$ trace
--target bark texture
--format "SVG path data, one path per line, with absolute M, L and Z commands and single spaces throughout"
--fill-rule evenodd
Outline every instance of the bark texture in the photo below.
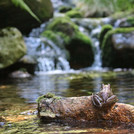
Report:
M 67 98 L 55 99 L 51 98 L 47 99 L 46 98 L 41 100 L 38 104 L 38 114 L 40 119 L 45 122 L 51 121 L 66 122 L 70 123 L 71 122 L 87 122 L 103 121 L 109 121 L 113 123 L 134 123 L 134 106 L 127 104 L 120 103 L 116 103 L 111 107 L 107 107 L 102 109 L 100 108 L 95 107 L 92 103 L 91 96 L 85 96 L 81 97 L 73 97 Z

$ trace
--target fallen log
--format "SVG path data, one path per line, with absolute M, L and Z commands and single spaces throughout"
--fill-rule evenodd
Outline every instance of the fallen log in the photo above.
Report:
M 91 96 L 75 97 L 63 98 L 62 98 L 50 97 L 43 96 L 38 99 L 38 115 L 40 119 L 44 122 L 51 122 L 51 121 L 67 123 L 78 122 L 91 122 L 104 121 L 108 121 L 114 123 L 130 123 L 134 125 L 134 106 L 127 104 L 120 103 L 116 103 L 111 107 L 107 109 L 108 108 L 99 108 L 94 106 L 91 98 L 93 97 Z

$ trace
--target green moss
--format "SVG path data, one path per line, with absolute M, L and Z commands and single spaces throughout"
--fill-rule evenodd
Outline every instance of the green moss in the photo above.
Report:
M 92 47 L 92 42 L 90 38 L 84 34 L 80 32 L 77 32 L 75 36 L 76 39 L 81 40 L 82 40 L 82 42 L 86 44 L 90 44 Z
M 104 47 L 109 38 L 114 34 L 119 33 L 128 33 L 132 31 L 134 31 L 134 30 L 133 26 L 132 28 L 117 28 L 110 31 L 104 36 L 103 44 L 102 47 Z
M 52 98 L 56 100 L 60 99 L 62 98 L 54 95 L 56 94 L 48 93 L 45 95 L 43 95 L 37 98 L 36 102 L 39 103 L 40 103 L 40 101 L 44 99 L 48 99 Z
M 104 25 L 101 30 L 99 38 L 100 43 L 100 47 L 101 47 L 105 34 L 109 31 L 113 29 L 112 25 L 106 24 L 108 25 Z
M 58 37 L 59 39 L 59 35 L 54 33 L 54 32 L 50 30 L 48 30 L 44 31 L 41 35 L 41 36 L 46 37 L 54 42 L 58 44 L 59 42 Z
M 59 12 L 64 13 L 69 11 L 72 10 L 72 7 L 66 6 L 62 6 L 59 8 Z
M 128 18 L 126 17 L 131 16 L 134 14 L 134 11 L 133 10 L 129 10 L 127 11 L 123 12 L 125 11 L 119 11 L 111 15 L 111 19 L 112 17 L 113 21 L 116 21 L 117 19 L 126 18 L 124 17 Z
M 75 9 L 74 10 L 68 11 L 65 15 L 71 18 L 82 18 L 83 17 L 81 12 Z
M 46 29 L 49 30 L 51 30 L 57 32 L 63 32 L 63 33 L 71 36 L 72 34 L 73 36 L 74 31 L 78 31 L 78 26 L 71 21 L 70 18 L 66 17 L 56 17 L 58 18 L 54 18 L 51 22 L 51 24 L 50 22 Z
M 37 104 L 38 102 L 39 104 L 41 100 L 44 99 L 44 95 L 40 96 L 36 99 Z
M 4 68 L 14 63 L 20 59 L 21 57 L 25 55 L 26 51 L 26 46 L 22 37 L 22 34 L 15 28 L 11 27 L 9 28 L 5 28 L 0 30 L 0 68 Z
M 129 17 L 127 18 L 127 22 L 132 26 L 134 26 L 134 15 L 133 17 Z
M 86 43 L 91 45 L 92 44 L 90 38 L 85 35 L 79 31 L 78 26 L 69 19 L 71 18 L 65 17 L 59 17 L 54 19 L 53 19 L 51 23 L 48 25 L 46 29 L 48 30 L 44 32 L 43 31 L 42 35 L 52 39 L 52 40 L 57 41 L 57 36 L 55 35 L 58 35 L 62 37 L 63 39 L 64 37 L 65 43 L 65 44 L 69 44 L 72 39 L 77 39 L 83 41 L 83 43 Z
M 116 59 L 116 52 L 114 51 L 114 47 L 112 45 L 111 39 L 113 34 L 120 33 L 128 33 L 134 31 L 134 30 L 133 26 L 132 28 L 119 28 L 111 30 L 109 32 L 108 31 L 104 37 L 102 45 L 102 56 L 103 66 L 110 67 L 117 67 L 119 62 L 121 61 L 116 61 L 117 57 Z
M 81 32 L 79 30 L 78 26 L 69 19 L 71 18 L 65 17 L 59 17 L 55 18 L 51 21 L 46 28 L 46 31 L 43 33 L 41 34 L 46 37 L 47 37 L 54 42 L 58 42 L 58 46 L 64 45 L 64 46 L 66 49 L 70 54 L 70 58 L 69 60 L 71 67 L 76 69 L 90 66 L 93 62 L 94 58 L 93 49 L 92 43 L 90 38 Z M 59 38 L 63 41 L 59 43 L 58 38 Z M 76 65 L 77 64 L 79 65 Z
M 14 5 L 21 8 L 25 10 L 33 17 L 38 21 L 41 22 L 39 18 L 35 15 L 26 3 L 22 0 L 11 0 Z

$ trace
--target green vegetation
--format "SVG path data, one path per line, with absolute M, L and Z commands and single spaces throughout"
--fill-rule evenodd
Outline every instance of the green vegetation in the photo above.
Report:
M 22 37 L 22 35 L 19 31 L 18 29 L 11 27 L 7 28 L 5 28 L 0 30 L 0 36 L 1 34 L 0 39 L 0 67 L 1 69 L 9 66 L 13 64 L 25 55 L 26 51 L 26 46 Z
M 52 40 L 53 38 L 55 42 L 56 41 L 56 37 L 54 36 L 59 35 L 61 36 L 61 37 L 65 39 L 65 43 L 68 44 L 69 44 L 72 39 L 77 39 L 83 41 L 84 43 L 88 43 L 88 44 L 92 45 L 90 38 L 85 35 L 79 31 L 78 26 L 69 19 L 71 18 L 65 17 L 57 17 L 59 18 L 54 18 L 50 24 L 48 25 L 46 29 L 47 29 L 47 33 L 46 31 L 41 34 L 44 35 L 48 37 L 49 38 L 50 36 Z M 56 35 L 54 35 L 54 33 L 55 31 L 56 33 Z M 50 32 L 50 31 L 54 31 L 54 32 Z
M 59 42 L 58 43 L 58 47 L 59 46 L 62 48 L 66 48 L 70 54 L 70 58 L 69 61 L 71 65 L 72 68 L 76 68 L 85 67 L 89 66 L 93 63 L 94 57 L 93 48 L 91 40 L 89 37 L 81 32 L 80 31 L 78 27 L 75 23 L 73 23 L 69 17 L 58 17 L 56 18 L 55 18 L 50 22 L 46 28 L 46 32 L 45 30 L 41 35 L 46 37 L 53 41 L 55 43 Z M 77 67 L 76 66 L 74 67 L 77 63 L 78 64 Z M 58 37 L 59 39 L 56 38 Z M 68 55 L 67 57 L 69 57 Z
M 75 9 L 71 10 L 67 12 L 66 13 L 65 15 L 71 18 L 82 18 L 83 17 L 81 12 L 78 10 Z
M 78 31 L 78 26 L 71 21 L 69 17 L 56 17 L 58 18 L 54 18 L 51 22 L 52 23 L 49 23 L 48 27 L 47 25 L 47 30 L 52 30 L 56 32 L 62 32 L 67 35 L 71 35 L 70 36 L 72 35 L 73 37 L 74 32 L 77 31 Z
M 116 12 L 121 11 L 129 10 L 133 10 L 134 6 L 134 0 L 109 0 L 111 1 L 107 0 L 79 0 L 79 3 L 77 4 L 81 11 L 84 12 L 85 16 L 90 16 L 94 15 L 96 17 L 104 17 Z
M 127 21 L 131 26 L 134 26 L 134 16 L 130 17 L 129 18 L 128 16 Z
M 68 6 L 62 6 L 59 8 L 59 12 L 64 13 L 68 12 L 68 11 L 72 10 L 72 8 Z
M 36 102 L 39 103 L 40 103 L 40 101 L 44 99 L 48 99 L 52 98 L 56 100 L 60 99 L 62 98 L 54 95 L 56 94 L 48 93 L 45 95 L 43 95 L 37 98 Z
M 113 29 L 112 25 L 108 24 L 106 25 L 104 25 L 101 30 L 99 38 L 100 43 L 100 47 L 101 47 L 104 37 L 108 31 L 112 30 Z
M 39 19 L 32 11 L 28 6 L 23 0 L 11 0 L 14 5 L 21 8 L 25 10 L 39 22 L 41 22 Z

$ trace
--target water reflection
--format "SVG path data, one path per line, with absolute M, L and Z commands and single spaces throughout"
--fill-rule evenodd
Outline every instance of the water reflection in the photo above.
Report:
M 102 83 L 106 83 L 104 84 L 110 83 L 114 93 L 118 96 L 120 102 L 132 104 L 134 105 L 134 77 L 133 72 L 93 72 L 89 71 L 91 72 L 84 72 L 71 74 L 47 74 L 35 76 L 31 78 L 27 79 L 9 79 L 1 81 L 0 90 L 1 97 L 1 101 L 10 101 L 10 103 L 15 101 L 15 99 L 21 99 L 18 101 L 21 101 L 29 103 L 35 103 L 35 100 L 41 95 L 45 94 L 49 92 L 53 93 L 59 96 L 65 97 L 80 96 L 84 96 L 91 95 L 92 92 L 97 92 L 100 90 L 101 86 Z M 5 87 L 4 91 L 2 88 L 3 84 Z

